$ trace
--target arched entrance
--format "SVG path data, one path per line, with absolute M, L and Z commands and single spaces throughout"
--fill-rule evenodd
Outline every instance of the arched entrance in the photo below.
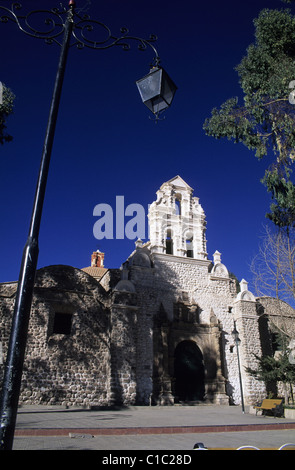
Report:
M 175 348 L 174 363 L 175 391 L 175 398 L 181 401 L 199 401 L 204 399 L 205 390 L 204 379 L 204 371 L 203 356 L 199 348 L 195 342 L 191 341 L 183 341 Z

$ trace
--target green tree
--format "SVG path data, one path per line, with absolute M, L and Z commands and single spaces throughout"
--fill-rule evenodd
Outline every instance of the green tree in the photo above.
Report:
M 248 47 L 247 54 L 236 68 L 239 77 L 239 81 L 243 94 L 243 103 L 239 105 L 239 99 L 235 97 L 230 98 L 218 108 L 212 110 L 211 117 L 205 120 L 204 129 L 207 135 L 220 139 L 225 137 L 237 143 L 242 143 L 249 149 L 259 158 L 272 156 L 272 164 L 265 173 L 263 181 L 271 195 L 273 200 L 271 212 L 268 216 L 277 226 L 295 225 L 295 206 L 294 201 L 295 187 L 292 181 L 292 168 L 295 157 L 295 104 L 291 103 L 290 97 L 292 93 L 291 82 L 295 80 L 295 18 L 288 9 L 280 10 L 263 9 L 254 21 L 255 29 L 255 42 Z
M 7 127 L 6 124 L 7 119 L 11 113 L 12 115 L 14 102 L 15 97 L 11 90 L 4 85 L 5 84 L 0 83 L 0 94 L 1 92 L 0 101 L 0 144 L 4 145 L 3 144 L 12 140 L 12 136 L 7 133 L 6 130 Z
M 283 384 L 285 403 L 288 404 L 290 395 L 292 402 L 294 401 L 293 394 L 293 390 L 292 386 L 295 382 L 295 366 L 289 362 L 289 352 L 287 345 L 289 343 L 289 339 L 284 335 L 279 332 L 276 336 L 277 341 L 280 350 L 278 354 L 274 356 L 266 355 L 261 357 L 254 355 L 258 362 L 258 369 L 246 368 L 247 373 L 253 376 L 257 379 L 264 382 L 267 389 L 273 383 L 277 384 L 279 382 Z

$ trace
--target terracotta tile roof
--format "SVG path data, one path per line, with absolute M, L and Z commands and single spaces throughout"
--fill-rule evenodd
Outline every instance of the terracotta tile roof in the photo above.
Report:
M 82 271 L 86 272 L 88 274 L 97 279 L 101 279 L 101 278 L 105 273 L 108 269 L 103 267 L 94 267 L 90 266 L 82 269 Z

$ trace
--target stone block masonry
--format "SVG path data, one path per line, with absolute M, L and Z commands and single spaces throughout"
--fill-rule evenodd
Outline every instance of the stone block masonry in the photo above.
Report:
M 110 389 L 110 318 L 103 289 L 94 279 L 81 271 L 67 266 L 53 266 L 39 271 L 37 275 L 33 302 L 32 306 L 22 384 L 21 403 L 32 404 L 59 404 L 70 406 L 108 405 L 109 401 Z M 14 296 L 9 297 L 2 297 L 7 293 L 2 285 L 0 292 L 2 302 L 1 317 L 1 339 L 5 355 L 7 346 Z

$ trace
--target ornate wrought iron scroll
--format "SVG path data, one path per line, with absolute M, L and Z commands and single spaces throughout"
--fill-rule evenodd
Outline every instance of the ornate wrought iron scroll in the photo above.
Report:
M 15 22 L 21 31 L 28 35 L 36 38 L 43 39 L 48 43 L 56 42 L 57 44 L 61 45 L 57 38 L 58 38 L 63 34 L 65 25 L 64 17 L 66 12 L 64 8 L 61 10 L 55 8 L 51 10 L 34 10 L 24 15 L 21 14 L 22 6 L 19 2 L 13 2 L 10 9 L 6 7 L 0 6 L 0 21 L 6 23 L 10 21 Z
M 107 49 L 116 46 L 120 46 L 124 50 L 130 50 L 130 41 L 135 41 L 139 50 L 143 51 L 150 47 L 153 51 L 155 55 L 153 62 L 155 65 L 159 65 L 160 59 L 156 49 L 153 44 L 157 39 L 156 35 L 151 35 L 146 39 L 130 35 L 128 28 L 124 27 L 120 29 L 120 36 L 114 36 L 109 28 L 103 23 L 93 19 L 87 14 L 81 15 L 75 11 L 75 6 L 70 6 L 70 11 L 60 3 L 60 8 L 54 8 L 50 10 L 34 10 L 26 14 L 22 14 L 22 5 L 18 2 L 13 2 L 10 9 L 6 7 L 0 6 L 0 22 L 7 22 L 11 21 L 17 24 L 20 30 L 31 37 L 42 39 L 48 44 L 56 43 L 60 45 L 62 44 L 61 36 L 63 35 L 68 14 L 70 13 L 69 21 L 73 22 L 72 39 L 71 46 L 77 46 L 80 50 L 85 47 L 100 50 Z

